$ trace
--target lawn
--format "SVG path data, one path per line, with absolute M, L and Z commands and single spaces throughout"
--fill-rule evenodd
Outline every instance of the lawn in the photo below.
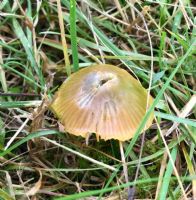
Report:
M 134 1 L 128 0 L 100 1 L 86 0 L 25 0 L 1 0 L 0 5 L 0 200 L 12 200 L 25 199 L 38 200 L 53 199 L 57 200 L 80 199 L 90 200 L 101 199 L 107 200 L 130 199 L 155 199 L 159 200 L 196 199 L 196 72 L 196 3 L 192 0 L 181 0 L 177 1 L 161 0 Z M 121 150 L 117 140 L 97 140 L 94 133 L 86 140 L 82 137 L 67 133 L 55 114 L 51 111 L 50 106 L 58 89 L 65 80 L 81 69 L 96 64 L 109 64 L 114 65 L 125 70 L 141 84 L 154 99 L 153 103 L 148 108 L 132 138 L 122 143 Z M 146 123 L 154 112 L 154 119 L 152 125 L 144 131 Z M 131 104 L 129 109 L 135 108 Z

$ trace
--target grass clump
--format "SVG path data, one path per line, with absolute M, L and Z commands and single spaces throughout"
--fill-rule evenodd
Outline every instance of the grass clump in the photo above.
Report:
M 195 107 L 196 102 L 195 85 L 196 21 L 194 17 L 196 12 L 193 1 L 181 1 L 172 3 L 168 1 L 140 1 L 134 4 L 129 1 L 77 1 L 72 0 L 52 1 L 13 1 L 3 0 L 0 4 L 0 126 L 0 185 L 0 199 L 23 199 L 27 198 L 48 199 L 110 199 L 128 199 L 126 187 L 130 186 L 134 198 L 169 199 L 181 199 L 196 198 L 195 155 L 196 138 Z M 55 92 L 69 74 L 89 65 L 102 63 L 113 64 L 127 70 L 147 88 L 155 99 L 154 103 L 144 117 L 133 139 L 124 143 L 124 147 L 129 177 L 129 183 L 125 183 L 119 149 L 117 141 L 97 142 L 95 137 L 90 137 L 88 146 L 82 138 L 73 136 L 62 132 L 62 128 L 52 113 L 48 110 L 48 106 Z M 156 108 L 154 124 L 142 137 L 141 133 L 151 111 Z

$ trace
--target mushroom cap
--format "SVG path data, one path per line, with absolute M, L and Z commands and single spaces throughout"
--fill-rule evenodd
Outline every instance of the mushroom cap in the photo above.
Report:
M 126 71 L 115 66 L 106 64 L 96 65 L 85 68 L 71 75 L 62 85 L 57 92 L 51 105 L 51 109 L 57 116 L 65 127 L 65 131 L 78 136 L 87 137 L 89 133 L 96 133 L 97 136 L 105 140 L 112 139 L 117 139 L 120 141 L 124 141 L 133 137 L 142 119 L 146 112 L 147 100 L 147 92 L 136 79 L 135 79 Z M 152 124 L 153 118 L 153 112 L 146 123 L 146 129 Z M 153 103 L 153 99 L 150 95 L 149 100 L 149 105 Z

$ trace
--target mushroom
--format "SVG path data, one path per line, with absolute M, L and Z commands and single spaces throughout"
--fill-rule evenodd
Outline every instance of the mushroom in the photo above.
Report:
M 146 112 L 147 106 L 147 92 L 136 79 L 135 79 L 126 71 L 115 66 L 106 64 L 96 65 L 85 68 L 73 74 L 65 81 L 57 92 L 51 105 L 51 109 L 60 120 L 64 127 L 66 132 L 79 136 L 80 135 L 86 138 L 90 133 L 94 133 L 103 140 L 115 139 L 122 141 L 128 140 L 133 137 L 142 119 Z M 146 125 L 146 130 L 152 123 L 153 115 L 152 113 Z M 149 95 L 149 105 L 153 103 L 153 98 Z
M 115 66 L 106 64 L 99 65 L 96 65 L 85 68 L 73 74 L 65 81 L 57 92 L 51 105 L 52 110 L 60 120 L 64 127 L 66 132 L 87 138 L 91 133 L 95 133 L 98 141 L 100 138 L 105 140 L 116 139 L 120 141 L 120 150 L 123 162 L 125 164 L 123 148 L 121 142 L 127 140 L 131 139 L 134 135 L 147 109 L 147 92 L 138 81 L 131 76 L 128 72 Z M 153 119 L 153 115 L 152 113 L 146 124 L 145 129 L 147 129 L 152 123 Z M 152 105 L 153 98 L 149 95 L 148 105 Z M 127 168 L 124 164 L 124 172 Z M 129 177 L 125 177 L 127 182 Z

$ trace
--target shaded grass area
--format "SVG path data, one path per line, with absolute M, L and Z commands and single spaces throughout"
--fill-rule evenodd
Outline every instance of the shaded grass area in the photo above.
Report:
M 195 91 L 196 87 L 195 79 L 196 69 L 195 60 L 196 46 L 196 23 L 194 2 L 146 1 L 140 1 L 134 5 L 129 1 L 70 1 L 64 0 L 58 1 L 15 1 L 3 0 L 0 4 L 0 133 L 0 181 L 1 185 L 0 194 L 0 199 L 27 199 L 31 198 L 44 199 L 109 199 L 127 199 L 127 185 L 135 189 L 134 198 L 165 199 L 175 199 L 196 197 L 195 157 L 196 133 L 195 109 L 196 97 Z M 114 64 L 127 70 L 147 88 L 155 99 L 153 104 L 144 117 L 133 139 L 124 143 L 125 154 L 128 167 L 129 183 L 125 185 L 118 142 L 113 140 L 97 142 L 95 136 L 91 136 L 87 146 L 84 139 L 65 133 L 55 117 L 47 108 L 55 92 L 66 78 L 70 70 L 74 73 L 78 69 L 97 63 L 103 63 Z M 154 123 L 144 136 L 144 145 L 142 145 L 142 132 L 149 115 L 156 108 Z M 138 167 L 139 175 L 135 176 Z

